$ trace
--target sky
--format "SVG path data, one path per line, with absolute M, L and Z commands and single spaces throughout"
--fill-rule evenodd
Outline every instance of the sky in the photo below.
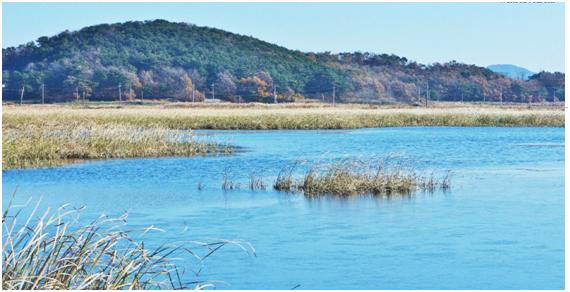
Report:
M 51 36 L 66 30 L 76 30 L 90 25 L 138 20 L 162 19 L 223 29 L 232 32 L 251 36 L 295 50 L 319 52 L 327 51 L 336 52 L 365 51 L 377 53 L 392 53 L 422 63 L 446 62 L 452 60 L 482 66 L 494 64 L 514 64 L 537 72 L 543 70 L 564 72 L 564 3 L 558 3 L 226 3 L 18 3 L 9 3 L 3 2 L 2 47 L 16 46 L 37 39 L 42 36 Z

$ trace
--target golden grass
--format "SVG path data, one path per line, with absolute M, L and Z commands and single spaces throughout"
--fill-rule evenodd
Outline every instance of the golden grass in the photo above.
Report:
M 323 195 L 346 196 L 372 194 L 378 196 L 389 196 L 393 194 L 409 194 L 417 190 L 426 191 L 434 191 L 438 189 L 446 190 L 450 188 L 450 177 L 449 172 L 441 177 L 437 177 L 432 173 L 428 176 L 420 176 L 412 169 L 401 162 L 387 164 L 383 161 L 377 161 L 373 163 L 369 161 L 351 160 L 346 160 L 327 165 L 314 166 L 304 173 L 303 179 L 295 180 L 293 174 L 295 166 L 282 169 L 273 185 L 275 190 L 290 192 L 301 191 L 307 196 L 319 196 Z
M 28 123 L 41 124 L 45 121 L 56 120 L 63 122 L 89 122 L 97 124 L 126 124 L 139 127 L 156 126 L 172 129 L 335 129 L 377 127 L 415 126 L 451 126 L 564 127 L 564 107 L 534 107 L 509 105 L 509 106 L 472 105 L 456 104 L 436 105 L 432 108 L 358 105 L 340 105 L 335 107 L 319 104 L 286 104 L 272 105 L 250 104 L 243 105 L 221 104 L 220 105 L 179 103 L 148 106 L 101 106 L 83 107 L 64 105 L 55 105 L 3 106 L 3 122 L 8 123 Z
M 8 206 L 3 213 L 2 220 L 3 234 L 2 261 L 2 290 L 55 290 L 72 289 L 77 290 L 86 289 L 90 290 L 155 289 L 186 289 L 211 287 L 211 283 L 194 280 L 185 280 L 183 271 L 176 266 L 175 259 L 184 253 L 197 260 L 197 264 L 201 265 L 204 259 L 227 244 L 237 245 L 251 254 L 256 254 L 251 245 L 238 241 L 221 241 L 210 243 L 191 241 L 163 245 L 155 249 L 146 248 L 143 242 L 133 239 L 133 234 L 142 234 L 157 229 L 151 226 L 140 230 L 128 230 L 123 227 L 126 216 L 115 218 L 101 217 L 87 225 L 78 225 L 77 220 L 77 210 L 63 206 L 54 212 L 46 211 L 37 215 L 37 206 L 27 218 L 21 218 L 21 211 Z M 196 248 L 204 249 L 205 255 L 198 255 Z
M 196 141 L 189 131 L 179 131 L 154 125 L 140 126 L 122 123 L 95 123 L 91 121 L 83 121 L 61 120 L 54 116 L 41 122 L 37 120 L 28 121 L 24 119 L 4 119 L 2 141 L 3 149 L 2 153 L 3 169 L 22 168 L 44 166 L 55 166 L 80 160 L 170 156 L 189 156 L 220 152 L 231 153 L 231 148 L 203 142 Z

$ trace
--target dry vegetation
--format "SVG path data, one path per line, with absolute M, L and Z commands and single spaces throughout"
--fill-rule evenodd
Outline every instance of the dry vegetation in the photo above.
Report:
M 65 119 L 58 119 L 56 115 L 43 120 L 35 119 L 18 118 L 14 119 L 4 118 L 2 142 L 3 146 L 3 169 L 49 166 L 55 166 L 80 160 L 170 156 L 183 156 L 204 155 L 210 153 L 229 153 L 233 150 L 228 146 L 222 146 L 195 140 L 189 131 L 179 131 L 155 125 L 135 125 L 117 122 L 101 123 L 86 120 L 76 121 Z
M 378 196 L 389 196 L 393 194 L 409 194 L 417 190 L 433 192 L 437 189 L 446 190 L 450 188 L 450 176 L 449 172 L 440 177 L 436 177 L 433 172 L 430 176 L 423 176 L 419 175 L 402 161 L 394 163 L 387 163 L 383 161 L 374 161 L 346 160 L 327 165 L 314 165 L 299 179 L 294 179 L 295 166 L 284 168 L 279 174 L 273 186 L 275 190 L 288 192 L 301 191 L 307 196 L 333 195 L 338 196 L 348 196 L 370 194 Z
M 138 106 L 134 105 L 119 107 L 113 104 L 105 105 L 72 106 L 68 105 L 24 106 L 4 106 L 3 119 L 5 123 L 32 123 L 41 124 L 45 121 L 54 120 L 65 122 L 91 122 L 97 124 L 105 124 L 112 123 L 139 126 L 157 125 L 171 129 L 330 129 L 407 126 L 507 126 L 564 127 L 564 107 L 531 107 L 519 105 L 507 105 L 503 106 L 454 104 L 436 105 L 430 108 L 412 107 L 353 105 L 339 105 L 335 106 L 309 103 L 272 105 L 258 104 L 237 105 L 233 104 L 206 104 L 174 103 L 149 106 Z
M 193 279 L 189 280 L 185 277 L 184 272 L 176 266 L 175 259 L 185 254 L 197 260 L 198 269 L 203 260 L 222 247 L 228 244 L 237 245 L 249 253 L 256 254 L 251 245 L 240 241 L 223 241 L 208 243 L 189 241 L 164 245 L 150 250 L 143 242 L 132 239 L 135 234 L 144 234 L 154 229 L 152 226 L 141 230 L 129 230 L 124 228 L 125 216 L 114 218 L 101 217 L 87 225 L 77 225 L 78 210 L 63 206 L 54 212 L 37 213 L 37 206 L 28 217 L 22 218 L 22 209 L 11 208 L 10 203 L 3 213 L 2 222 L 3 233 L 2 264 L 2 290 L 55 290 L 72 289 L 76 290 L 163 289 L 179 289 L 206 288 L 213 284 Z M 198 255 L 198 249 L 203 250 L 203 256 Z

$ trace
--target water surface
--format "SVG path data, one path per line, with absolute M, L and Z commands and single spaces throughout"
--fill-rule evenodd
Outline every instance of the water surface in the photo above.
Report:
M 11 170 L 3 173 L 3 204 L 17 188 L 16 200 L 24 203 L 30 196 L 42 198 L 42 207 L 71 203 L 75 206 L 86 205 L 81 220 L 88 220 L 103 213 L 117 216 L 128 210 L 130 226 L 154 225 L 167 231 L 148 233 L 146 239 L 150 244 L 180 240 L 221 238 L 246 240 L 256 248 L 257 257 L 248 255 L 236 247 L 228 247 L 206 260 L 201 278 L 226 281 L 217 287 L 227 289 L 289 289 L 298 285 L 302 289 L 564 289 L 564 129 L 520 128 L 453 128 L 419 127 L 325 131 L 200 131 L 206 138 L 243 147 L 244 151 L 233 156 L 115 160 L 90 162 L 49 169 Z M 445 193 L 417 193 L 410 197 L 385 199 L 370 197 L 306 199 L 303 195 L 244 189 L 225 192 L 220 189 L 224 173 L 245 185 L 250 174 L 255 172 L 270 183 L 282 167 L 300 161 L 307 163 L 349 158 L 383 157 L 388 155 L 411 159 L 421 172 L 452 170 L 452 191 Z M 198 191 L 198 183 L 205 185 Z

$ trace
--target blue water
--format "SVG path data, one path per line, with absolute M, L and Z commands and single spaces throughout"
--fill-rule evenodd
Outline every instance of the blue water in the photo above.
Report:
M 509 128 L 433 128 L 425 127 L 321 131 L 217 131 L 199 132 L 204 138 L 243 147 L 243 151 L 232 156 L 117 160 L 89 162 L 48 169 L 12 170 L 3 173 L 3 204 L 16 189 L 16 201 L 21 202 L 42 196 L 42 207 L 56 207 L 64 203 L 86 207 L 81 218 L 87 220 L 102 214 L 118 215 L 129 211 L 128 225 L 133 227 L 153 225 L 167 232 L 147 232 L 145 239 L 151 244 L 181 240 L 222 238 L 247 240 L 255 247 L 256 256 L 249 255 L 235 246 L 227 246 L 205 261 L 200 279 L 219 280 L 218 289 L 289 289 L 299 285 L 299 289 L 564 289 L 564 129 Z M 246 185 L 250 173 L 257 173 L 270 183 L 282 167 L 300 161 L 308 163 L 347 158 L 375 158 L 391 155 L 409 159 L 421 171 L 453 171 L 451 192 L 417 193 L 410 197 L 376 198 L 368 196 L 343 199 L 335 198 L 308 199 L 301 194 L 285 194 L 272 191 L 249 191 L 245 186 L 240 190 L 222 192 L 221 181 L 224 173 Z M 190 260 L 178 263 L 191 267 Z M 201 182 L 205 187 L 201 190 L 196 186 Z

